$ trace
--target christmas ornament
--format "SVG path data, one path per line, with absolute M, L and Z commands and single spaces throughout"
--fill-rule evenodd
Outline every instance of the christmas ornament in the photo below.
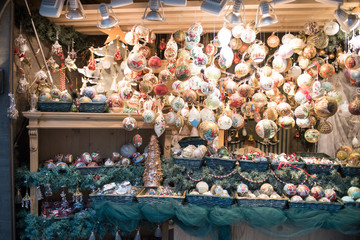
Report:
M 286 184 L 285 184 L 283 188 L 284 193 L 288 196 L 291 197 L 291 196 L 295 196 L 296 194 L 296 186 L 293 184 L 288 184 L 290 183 Z
M 330 78 L 331 76 L 335 74 L 335 69 L 333 65 L 331 64 L 326 63 L 326 64 L 321 65 L 319 72 L 319 75 L 323 78 Z
M 135 129 L 136 127 L 137 129 L 137 122 L 135 118 L 128 116 L 130 117 L 126 117 L 123 121 L 123 128 L 127 131 L 131 131 Z
M 165 131 L 166 125 L 165 118 L 163 116 L 162 112 L 159 112 L 159 114 L 155 121 L 154 128 L 156 134 L 159 138 Z
M 333 36 L 337 34 L 339 32 L 340 28 L 338 23 L 332 20 L 328 22 L 324 25 L 324 30 L 325 34 L 329 36 Z
M 277 37 L 274 33 L 269 37 L 267 39 L 267 43 L 269 47 L 274 48 L 278 47 L 280 43 L 280 40 L 278 36 Z
M 313 186 L 315 187 L 311 188 L 310 194 L 316 199 L 322 199 L 320 198 L 324 197 L 325 193 L 324 195 L 324 189 L 322 187 L 318 186 Z
M 320 132 L 318 130 L 314 129 L 309 129 L 305 132 L 304 136 L 306 140 L 307 141 L 311 143 L 317 143 L 319 140 L 320 136 Z
M 335 99 L 331 97 L 325 96 L 315 102 L 314 109 L 315 113 L 318 118 L 326 118 L 330 117 L 336 113 L 337 111 L 338 105 Z
M 218 133 L 218 129 L 217 125 L 213 122 L 211 121 L 205 121 L 201 123 L 199 127 L 199 134 L 201 138 L 207 141 L 211 141 L 215 139 L 217 137 Z
M 162 64 L 161 60 L 158 56 L 154 55 L 156 56 L 153 56 L 149 59 L 148 64 L 150 68 L 154 69 L 158 69 L 160 68 Z

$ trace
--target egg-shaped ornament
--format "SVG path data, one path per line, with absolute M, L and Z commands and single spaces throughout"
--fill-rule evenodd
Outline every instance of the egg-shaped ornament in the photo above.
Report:
M 215 55 L 216 54 L 218 49 L 217 48 L 213 43 L 209 43 L 205 48 L 206 55 L 207 54 L 211 56 Z
M 175 71 L 175 75 L 178 80 L 183 81 L 188 80 L 191 76 L 191 70 L 189 66 L 187 65 L 180 65 L 176 67 Z
M 293 117 L 288 116 L 284 116 L 279 118 L 279 124 L 282 128 L 286 129 L 290 129 L 294 127 L 295 125 L 295 121 Z
M 140 134 L 136 134 L 135 136 L 134 134 L 133 141 L 133 145 L 137 148 L 139 148 L 142 144 L 143 140 Z
M 159 137 L 165 132 L 166 126 L 166 122 L 162 112 L 159 112 L 159 114 L 155 120 L 154 128 L 155 134 L 156 132 L 157 137 Z
M 135 72 L 139 72 L 143 70 L 146 66 L 146 59 L 142 54 L 135 52 L 129 54 L 127 61 L 127 65 L 129 68 L 131 70 Z
M 291 111 L 291 107 L 290 104 L 289 104 L 285 102 L 282 102 L 278 104 L 276 108 L 277 111 L 280 116 L 285 116 L 289 115 Z
M 322 121 L 324 122 L 320 122 L 320 124 L 319 124 L 317 129 L 318 129 L 321 134 L 328 134 L 332 132 L 333 130 L 333 125 L 328 121 Z
M 287 34 L 285 34 L 282 38 L 281 40 L 282 44 L 289 44 L 291 40 L 295 38 L 295 36 L 293 34 L 289 33 Z
M 317 143 L 319 140 L 320 136 L 320 132 L 316 129 L 309 129 L 305 132 L 304 137 L 306 140 L 307 141 L 311 143 Z
M 335 99 L 326 95 L 315 102 L 314 109 L 315 113 L 318 118 L 323 119 L 333 116 L 337 111 L 338 105 Z
M 127 131 L 132 131 L 137 128 L 137 122 L 135 118 L 131 117 L 126 117 L 123 121 L 123 128 Z
M 349 104 L 348 108 L 349 112 L 353 115 L 360 115 L 360 95 L 355 95 L 357 96 L 353 97 Z
M 339 104 L 338 110 L 338 114 L 342 117 L 346 118 L 351 116 L 352 115 L 349 111 L 349 104 L 346 102 L 342 103 L 340 106 Z
M 245 121 L 243 116 L 241 114 L 237 113 L 235 113 L 234 115 L 233 113 L 232 120 L 232 127 L 237 128 L 235 129 L 239 129 L 241 128 L 245 125 Z
M 180 42 L 186 41 L 185 40 L 186 34 L 185 32 L 181 30 L 177 30 L 174 34 L 174 37 L 175 41 Z
M 335 191 L 332 189 L 326 189 L 324 192 L 325 198 L 329 199 L 330 201 L 334 201 L 336 200 L 336 196 L 337 196 Z
M 326 64 L 321 65 L 319 72 L 319 75 L 323 78 L 329 78 L 335 74 L 335 69 L 333 65 L 328 63 L 324 63 Z
M 223 68 L 221 69 L 226 69 L 230 67 L 231 67 L 234 58 L 234 54 L 233 51 L 230 47 L 226 46 L 223 46 L 221 49 L 218 61 L 219 67 Z
M 189 113 L 189 117 L 188 119 L 190 123 L 193 127 L 197 128 L 200 123 L 201 119 L 200 113 L 193 105 Z
M 253 29 L 249 28 L 242 30 L 241 33 L 241 37 L 240 37 L 243 42 L 249 44 L 253 43 L 256 39 L 256 33 Z
M 243 195 L 247 194 L 249 190 L 247 185 L 242 183 L 238 185 L 237 188 L 237 192 L 239 195 Z
M 234 69 L 236 77 L 240 78 L 246 76 L 250 71 L 250 67 L 247 63 L 243 62 L 241 62 L 235 66 L 235 71 Z
M 279 56 L 276 57 L 275 56 L 272 62 L 272 66 L 274 70 L 280 73 L 281 73 L 285 72 L 288 66 L 288 64 L 287 60 L 282 58 Z
M 139 42 L 139 37 L 136 33 L 136 32 L 132 30 L 132 31 L 129 32 L 125 34 L 125 38 L 124 39 L 126 43 L 132 46 L 133 46 Z
M 144 111 L 142 115 L 144 122 L 149 123 L 153 123 L 155 121 L 156 115 L 154 111 L 150 109 L 148 109 Z
M 324 25 L 324 30 L 325 34 L 329 36 L 333 36 L 337 34 L 339 32 L 340 28 L 338 23 L 332 20 L 328 22 Z
M 291 45 L 289 44 L 285 44 L 281 45 L 278 51 L 279 56 L 284 59 L 290 58 L 293 54 L 293 49 Z
M 274 137 L 277 131 L 277 127 L 275 123 L 275 122 L 268 119 L 263 119 L 256 124 L 256 133 L 257 133 L 259 137 L 269 139 Z
M 231 30 L 227 29 L 229 28 L 224 27 L 222 28 L 221 28 L 217 35 L 218 39 L 219 42 L 221 47 L 228 46 L 228 44 L 229 44 L 231 40 L 232 34 Z
M 280 40 L 278 36 L 274 34 L 273 34 L 267 38 L 267 45 L 271 48 L 275 48 L 279 46 L 280 42 Z

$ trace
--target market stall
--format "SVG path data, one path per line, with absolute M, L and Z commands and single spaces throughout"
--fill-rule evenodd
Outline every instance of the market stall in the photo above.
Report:
M 219 239 L 237 239 L 242 228 L 248 239 L 264 236 L 279 238 L 299 237 L 324 231 L 323 239 L 335 233 L 339 238 L 356 239 L 360 233 L 360 144 L 358 139 L 360 123 L 360 64 L 359 5 L 352 1 L 278 1 L 254 3 L 247 1 L 222 1 L 226 6 L 216 5 L 214 1 L 152 1 L 112 1 L 108 4 L 82 5 L 80 1 L 67 1 L 60 16 L 47 16 L 41 4 L 40 15 L 26 6 L 18 6 L 18 14 L 27 15 L 17 20 L 14 47 L 16 92 L 9 95 L 12 101 L 8 111 L 10 119 L 28 120 L 25 125 L 29 135 L 29 161 L 20 158 L 15 180 L 18 191 L 15 198 L 19 218 L 18 231 L 20 238 L 39 239 L 130 239 L 155 238 L 169 239 L 169 229 L 175 229 L 174 238 L 197 237 Z M 323 14 L 315 15 L 319 10 L 305 10 L 313 7 L 324 8 Z

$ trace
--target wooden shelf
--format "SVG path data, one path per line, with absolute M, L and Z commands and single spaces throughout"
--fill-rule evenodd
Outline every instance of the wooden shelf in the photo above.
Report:
M 52 152 L 60 149 L 68 151 L 74 150 L 79 146 L 81 150 L 80 143 L 84 143 L 82 139 L 86 139 L 90 144 L 85 146 L 89 146 L 96 143 L 108 152 L 114 151 L 114 146 L 119 145 L 120 142 L 130 141 L 128 131 L 124 134 L 119 132 L 122 128 L 122 120 L 130 115 L 127 113 L 84 113 L 62 112 L 23 112 L 24 116 L 29 119 L 29 124 L 27 127 L 29 131 L 30 159 L 30 171 L 34 172 L 38 171 L 39 165 L 39 152 L 44 153 L 44 151 L 55 155 L 59 152 Z M 163 151 L 165 157 L 170 157 L 171 141 L 171 129 L 167 127 L 162 137 L 163 141 Z M 129 114 L 137 120 L 138 127 L 147 131 L 147 134 L 153 134 L 153 124 L 144 123 L 141 115 L 135 114 Z M 39 212 L 39 206 L 36 197 L 36 186 L 30 188 L 30 196 L 33 203 L 30 210 L 36 216 Z M 92 137 L 85 133 L 91 132 Z M 117 134 L 111 134 L 116 130 Z M 40 145 L 39 143 L 40 133 L 41 137 Z M 72 129 L 76 129 L 76 131 L 69 131 Z M 60 132 L 61 139 L 58 138 Z

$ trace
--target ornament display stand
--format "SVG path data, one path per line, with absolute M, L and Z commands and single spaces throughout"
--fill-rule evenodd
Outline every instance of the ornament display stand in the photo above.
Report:
M 27 127 L 29 130 L 30 158 L 30 171 L 34 172 L 38 171 L 39 165 L 39 160 L 47 160 L 45 159 L 39 159 L 39 154 L 40 150 L 50 146 L 40 146 L 39 141 L 41 129 L 47 129 L 60 131 L 72 129 L 88 129 L 92 130 L 121 129 L 123 128 L 122 123 L 123 119 L 130 115 L 127 113 L 113 113 L 109 114 L 101 113 L 78 113 L 68 112 L 64 113 L 42 112 L 23 112 L 24 116 L 29 119 L 29 124 Z M 170 128 L 166 128 L 164 135 L 163 151 L 164 157 L 170 157 L 171 143 L 171 132 Z M 38 215 L 39 209 L 38 201 L 36 199 L 36 187 L 31 187 L 30 192 L 30 196 L 32 200 L 32 204 L 30 210 L 31 213 Z M 137 121 L 138 127 L 145 130 L 152 130 L 154 125 L 143 122 L 141 115 L 131 114 Z M 47 136 L 46 143 L 53 144 L 62 144 L 60 140 L 49 139 L 52 137 L 51 132 L 48 134 L 43 134 L 42 138 Z M 105 135 L 101 135 L 96 138 L 106 137 L 106 139 L 100 139 L 105 145 L 107 141 L 112 141 Z M 76 136 L 69 136 L 69 141 Z M 124 141 L 124 136 L 121 134 L 120 138 Z M 114 151 L 116 149 L 108 149 L 108 152 Z M 51 153 L 56 155 L 56 152 Z

